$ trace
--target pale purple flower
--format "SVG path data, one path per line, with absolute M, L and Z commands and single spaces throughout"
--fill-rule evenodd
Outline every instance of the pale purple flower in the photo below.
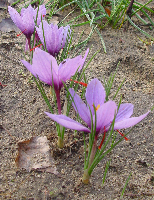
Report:
M 26 37 L 27 38 L 26 43 L 26 49 L 27 47 L 27 41 L 28 39 L 29 48 L 30 46 L 30 38 L 34 31 L 35 25 L 35 21 L 37 21 L 37 25 L 39 25 L 41 21 L 41 15 L 43 19 L 46 14 L 46 10 L 45 5 L 43 5 L 39 6 L 39 12 L 37 7 L 35 10 L 30 4 L 28 7 L 29 8 L 22 8 L 21 10 L 21 14 L 20 14 L 13 8 L 9 6 L 8 5 L 8 10 L 11 17 L 11 18 L 15 24 L 23 33 Z M 36 20 L 37 12 L 38 10 L 38 16 Z
M 25 60 L 21 60 L 22 62 L 29 71 L 36 77 L 38 76 L 39 79 L 47 84 L 52 86 L 52 77 L 53 79 L 54 85 L 54 89 L 56 90 L 60 90 L 63 86 L 62 80 L 64 82 L 65 82 L 71 78 L 71 76 L 73 76 L 77 70 L 77 68 L 79 72 L 82 68 L 89 51 L 89 49 L 88 48 L 83 59 L 81 55 L 80 55 L 74 58 L 70 59 L 69 58 L 65 60 L 58 65 L 56 60 L 53 56 L 46 52 L 38 48 L 36 48 L 34 52 L 33 60 L 32 61 L 32 65 L 26 61 Z
M 58 65 L 56 60 L 53 56 L 46 52 L 38 48 L 36 48 L 34 52 L 32 63 L 32 65 L 26 61 L 25 60 L 21 60 L 21 61 L 24 65 L 34 76 L 39 78 L 42 81 L 48 84 L 49 85 L 53 86 L 53 82 L 54 84 L 54 89 L 57 97 L 58 109 L 59 114 L 61 113 L 60 98 L 60 91 L 63 86 L 63 82 L 65 82 L 71 78 L 76 72 L 78 69 L 78 73 L 82 68 L 83 66 L 89 51 L 89 49 L 88 48 L 83 59 L 81 55 L 71 59 L 68 58 Z
M 44 42 L 44 38 L 45 37 L 45 41 L 47 50 L 51 55 L 56 56 L 59 52 L 65 45 L 66 41 L 69 39 L 71 32 L 70 26 L 68 24 L 66 27 L 62 27 L 58 28 L 58 26 L 51 23 L 50 25 L 44 20 L 42 20 L 42 23 L 41 22 L 39 26 L 40 27 L 36 27 L 37 33 L 40 39 L 44 46 L 45 46 Z M 44 37 L 43 36 L 42 24 L 43 22 L 43 26 L 44 32 Z
M 70 93 L 74 100 L 73 106 L 78 113 L 81 118 L 88 126 L 88 128 L 80 123 L 75 121 L 64 115 L 56 115 L 45 112 L 50 118 L 58 123 L 63 126 L 70 129 L 82 131 L 91 133 L 91 117 L 89 108 L 90 108 L 93 116 L 93 123 L 95 120 L 94 108 L 93 105 L 94 105 L 96 109 L 96 115 L 97 119 L 96 128 L 96 139 L 99 134 L 104 133 L 104 131 L 108 131 L 116 113 L 116 117 L 114 125 L 114 130 L 126 128 L 133 126 L 138 123 L 147 116 L 150 111 L 138 117 L 134 117 L 130 118 L 133 113 L 133 105 L 129 103 L 130 104 L 121 104 L 117 114 L 117 105 L 114 101 L 109 101 L 105 103 L 104 104 L 106 94 L 104 89 L 101 83 L 98 79 L 94 79 L 88 84 L 85 95 L 87 103 L 86 105 L 79 96 L 75 93 L 73 89 L 69 89 Z

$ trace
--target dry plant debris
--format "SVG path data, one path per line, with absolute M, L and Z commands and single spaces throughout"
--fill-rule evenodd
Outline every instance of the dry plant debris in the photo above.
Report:
M 21 142 L 18 143 L 18 155 L 16 159 L 16 163 L 19 169 L 25 169 L 30 172 L 31 170 L 35 170 L 48 172 L 57 175 L 58 173 L 57 169 L 54 163 L 54 159 L 52 158 L 50 150 L 46 136 L 41 137 L 38 136 L 34 137 L 33 137 L 29 140 Z

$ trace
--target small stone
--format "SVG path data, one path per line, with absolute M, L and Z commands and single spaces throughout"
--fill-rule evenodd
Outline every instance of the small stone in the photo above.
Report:
M 61 174 L 65 174 L 65 170 L 63 169 L 61 169 Z

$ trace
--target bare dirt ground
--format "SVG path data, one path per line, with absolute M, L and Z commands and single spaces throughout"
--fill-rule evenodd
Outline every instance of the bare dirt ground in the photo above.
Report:
M 0 80 L 5 86 L 0 86 L 1 94 L 1 111 L 0 134 L 0 166 L 1 170 L 0 177 L 0 199 L 27 199 L 32 200 L 53 199 L 57 200 L 80 199 L 107 200 L 120 199 L 121 192 L 130 173 L 132 174 L 126 189 L 123 199 L 129 199 L 150 200 L 154 199 L 154 117 L 152 112 L 141 122 L 136 126 L 128 137 L 131 140 L 122 142 L 104 159 L 103 159 L 93 172 L 91 178 L 91 183 L 88 185 L 82 185 L 81 180 L 83 173 L 84 156 L 82 133 L 78 133 L 75 140 L 73 131 L 67 130 L 65 136 L 65 146 L 63 150 L 56 149 L 56 143 L 57 137 L 54 124 L 44 113 L 44 111 L 49 111 L 40 94 L 36 86 L 35 82 L 29 82 L 31 75 L 21 63 L 19 59 L 23 59 L 22 50 L 19 44 L 24 48 L 25 42 L 25 36 L 16 37 L 17 33 L 12 31 L 8 33 L 0 32 L 0 52 L 1 68 Z M 134 104 L 134 112 L 133 116 L 138 116 L 150 110 L 154 104 L 154 44 L 150 45 L 145 45 L 136 37 L 138 36 L 144 40 L 146 38 L 131 26 L 129 26 L 128 31 L 124 31 L 124 26 L 119 30 L 112 29 L 110 25 L 101 31 L 107 50 L 106 54 L 103 53 L 103 49 L 97 34 L 95 33 L 90 40 L 88 47 L 92 46 L 90 53 L 87 59 L 88 61 L 95 51 L 101 49 L 88 67 L 86 71 L 89 81 L 96 76 L 103 84 L 103 76 L 107 79 L 111 73 L 115 71 L 118 61 L 120 63 L 111 93 L 110 98 L 112 99 L 118 87 L 125 77 L 125 81 L 118 95 L 117 102 L 122 94 L 123 98 L 122 102 L 130 102 Z M 47 136 L 50 142 L 50 146 L 59 175 L 58 176 L 50 173 L 33 171 L 29 172 L 17 168 L 15 161 L 18 151 L 18 142 L 24 140 L 30 139 L 33 135 L 42 136 Z M 76 43 L 82 30 L 84 29 L 84 37 L 86 38 L 90 31 L 89 26 L 75 28 L 74 43 Z M 111 162 L 104 186 L 101 185 L 106 162 L 111 159 Z M 1 10 L 0 17 L 0 21 L 8 15 L 5 10 Z M 143 27 L 148 33 L 154 36 L 154 32 L 147 27 Z M 149 5 L 154 8 L 154 1 Z M 66 15 L 62 11 L 61 16 Z M 47 92 L 49 87 L 45 86 Z M 78 13 L 69 16 L 70 18 Z M 154 21 L 154 16 L 151 16 L 153 21 Z M 124 134 L 127 131 L 123 130 Z

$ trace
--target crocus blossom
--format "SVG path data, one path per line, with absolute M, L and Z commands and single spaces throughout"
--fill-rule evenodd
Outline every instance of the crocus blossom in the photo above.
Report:
M 62 27 L 58 28 L 58 26 L 51 23 L 50 25 L 44 20 L 42 20 L 42 23 L 40 23 L 39 27 L 36 27 L 36 30 L 39 37 L 44 46 L 45 46 L 44 42 L 44 38 L 45 36 L 45 39 L 46 47 L 48 51 L 51 55 L 56 56 L 59 52 L 65 45 L 67 39 L 69 39 L 71 32 L 70 26 L 68 24 L 66 27 Z M 44 31 L 44 37 L 43 35 L 43 30 Z M 43 29 L 42 31 L 42 27 L 43 25 Z
M 79 72 L 82 68 L 89 51 L 89 49 L 88 48 L 83 59 L 81 55 L 80 55 L 74 58 L 70 59 L 69 58 L 60 63 L 58 67 L 58 65 L 56 60 L 53 56 L 46 52 L 38 48 L 36 48 L 34 52 L 32 63 L 32 65 L 26 61 L 25 60 L 21 60 L 21 61 L 28 70 L 36 77 L 38 76 L 39 79 L 49 85 L 53 86 L 52 83 L 53 80 L 54 84 L 54 89 L 56 90 L 60 90 L 63 86 L 62 80 L 64 83 L 72 77 L 78 69 Z
M 89 51 L 89 49 L 88 48 L 83 59 L 81 55 L 71 59 L 67 59 L 58 65 L 56 60 L 53 56 L 46 52 L 38 48 L 36 48 L 34 52 L 33 60 L 32 61 L 32 65 L 26 61 L 25 60 L 21 60 L 21 61 L 24 65 L 34 76 L 39 78 L 42 81 L 48 84 L 49 85 L 53 86 L 53 82 L 54 84 L 54 89 L 57 97 L 58 109 L 59 114 L 61 113 L 60 98 L 60 91 L 63 86 L 63 82 L 65 82 L 68 80 L 75 74 L 77 70 L 79 71 L 81 70 L 83 66 Z
M 88 126 L 89 127 L 86 127 L 81 124 L 80 123 L 73 120 L 66 116 L 62 115 L 56 115 L 45 112 L 50 118 L 65 127 L 70 129 L 82 131 L 91 133 L 91 121 L 90 108 L 93 116 L 93 123 L 95 120 L 94 108 L 98 108 L 96 112 L 97 121 L 96 124 L 96 139 L 99 134 L 106 132 L 110 127 L 111 123 L 113 120 L 116 113 L 117 115 L 116 116 L 114 126 L 114 130 L 126 128 L 130 127 L 136 124 L 146 117 L 150 111 L 138 117 L 130 117 L 133 113 L 133 105 L 129 103 L 130 104 L 121 104 L 119 109 L 117 113 L 117 106 L 115 102 L 113 101 L 109 101 L 105 103 L 104 104 L 106 93 L 105 95 L 105 90 L 102 85 L 100 81 L 97 79 L 93 79 L 88 85 L 86 91 L 85 98 L 86 96 L 87 105 L 83 102 L 81 98 L 77 95 L 73 89 L 69 89 L 70 93 L 74 100 L 73 104 L 72 102 L 74 108 L 78 113 L 83 121 L 85 121 Z
M 39 25 L 41 21 L 41 17 L 42 15 L 42 19 L 46 14 L 46 10 L 45 5 L 43 5 L 39 6 L 39 11 L 38 8 L 34 9 L 30 4 L 28 7 L 29 8 L 22 8 L 21 10 L 21 14 L 18 13 L 15 9 L 10 6 L 8 6 L 8 10 L 11 17 L 11 18 L 15 24 L 22 32 L 26 37 L 26 49 L 28 48 L 27 45 L 28 43 L 30 49 L 30 38 L 34 31 L 35 25 L 35 19 L 37 23 L 37 25 Z M 38 11 L 38 16 L 37 14 Z M 37 20 L 36 18 L 37 15 Z

